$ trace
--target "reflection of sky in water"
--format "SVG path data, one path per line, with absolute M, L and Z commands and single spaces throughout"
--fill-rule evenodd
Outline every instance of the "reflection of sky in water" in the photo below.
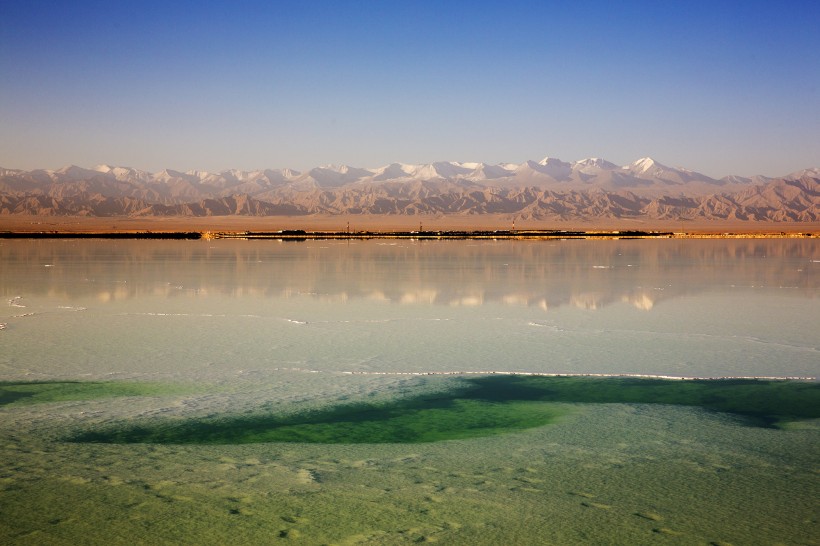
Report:
M 816 240 L 630 241 L 496 242 L 443 242 L 109 241 L 12 241 L 0 243 L 0 292 L 8 305 L 0 315 L 4 351 L 0 358 L 0 376 L 125 373 L 222 373 L 295 367 L 333 372 L 520 371 L 559 373 L 646 373 L 688 376 L 755 375 L 818 376 L 820 355 L 814 326 L 820 321 L 818 273 L 820 246 Z

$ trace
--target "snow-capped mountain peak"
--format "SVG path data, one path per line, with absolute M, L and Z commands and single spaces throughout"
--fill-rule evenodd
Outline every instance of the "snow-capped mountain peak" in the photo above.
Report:
M 803 177 L 807 177 L 820 178 L 820 168 L 814 167 L 816 168 L 804 169 L 789 174 L 786 178 L 793 179 L 798 179 Z
M 587 158 L 577 161 L 573 165 L 573 167 L 583 170 L 594 169 L 605 170 L 609 170 L 617 168 L 615 164 L 601 158 L 594 157 L 592 158 Z
M 414 171 L 414 166 L 398 163 L 391 163 L 392 164 L 372 170 L 375 174 L 373 178 L 374 181 L 383 181 L 407 178 L 411 176 Z
M 540 172 L 558 180 L 559 180 L 569 177 L 572 171 L 572 164 L 553 157 L 546 157 L 537 163 L 536 169 Z
M 626 169 L 644 173 L 654 168 L 658 167 L 662 167 L 650 157 L 645 157 L 635 161 L 630 165 L 624 168 Z
M 433 179 L 439 178 L 446 179 L 462 177 L 470 173 L 471 169 L 462 166 L 456 162 L 450 162 L 440 161 L 424 165 L 417 166 L 413 173 L 414 178 Z

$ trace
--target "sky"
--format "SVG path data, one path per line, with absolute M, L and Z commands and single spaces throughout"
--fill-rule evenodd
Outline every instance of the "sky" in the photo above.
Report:
M 820 165 L 820 3 L 814 0 L 730 1 L 444 1 L 180 1 L 1 0 L 0 5 L 0 167 L 23 169 L 109 164 L 153 171 L 288 168 L 303 170 L 330 163 L 374 168 L 394 162 L 472 161 L 493 164 L 556 157 L 566 161 L 599 156 L 622 166 L 647 155 L 666 165 L 686 167 L 714 177 L 732 174 L 777 176 Z

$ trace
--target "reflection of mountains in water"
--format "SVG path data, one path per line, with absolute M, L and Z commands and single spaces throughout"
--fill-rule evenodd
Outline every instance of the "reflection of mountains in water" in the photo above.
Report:
M 369 299 L 394 304 L 477 306 L 491 303 L 549 309 L 568 305 L 592 310 L 623 301 L 646 311 L 667 299 L 723 288 L 789 288 L 802 297 L 818 296 L 818 242 L 813 240 L 714 240 L 506 242 L 337 242 L 319 241 L 293 244 L 268 241 L 169 242 L 163 241 L 46 241 L 11 243 L 0 246 L 0 270 L 4 279 L 19 279 L 14 287 L 7 280 L 2 287 L 6 300 L 22 294 L 55 294 L 70 298 L 95 296 L 102 302 L 148 296 L 177 297 L 206 297 L 210 295 L 273 298 L 302 296 L 335 301 Z M 14 268 L 24 268 L 25 276 L 15 275 Z

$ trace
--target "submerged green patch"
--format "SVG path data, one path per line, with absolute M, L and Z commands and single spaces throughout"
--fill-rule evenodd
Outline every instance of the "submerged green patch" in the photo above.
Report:
M 587 403 L 634 403 L 694 406 L 713 411 L 735 414 L 745 419 L 747 423 L 755 426 L 774 427 L 796 420 L 820 418 L 820 383 L 799 381 L 735 379 L 695 380 L 665 380 L 661 379 L 507 376 L 481 378 L 469 381 L 475 386 L 474 396 L 487 400 L 504 400 L 509 399 L 539 401 Z
M 292 416 L 277 416 L 267 415 L 232 417 L 215 420 L 190 420 L 180 423 L 149 424 L 83 433 L 74 437 L 73 441 L 115 443 L 235 444 L 272 442 L 337 443 L 417 443 L 483 436 L 536 427 L 549 423 L 562 412 L 547 403 L 521 401 L 495 402 L 462 398 L 433 398 L 419 397 L 391 403 L 344 405 Z
M 179 386 L 162 383 L 114 381 L 110 382 L 48 381 L 44 382 L 0 382 L 0 406 L 9 405 L 25 405 L 43 403 L 97 399 L 101 398 L 127 396 L 157 396 L 173 394 L 186 391 Z
M 736 414 L 754 426 L 779 426 L 790 421 L 820 417 L 820 385 L 815 383 L 783 381 L 733 380 L 699 380 L 693 381 L 641 379 L 511 376 L 493 376 L 462 380 L 459 387 L 448 393 L 435 395 L 426 394 L 383 403 L 344 404 L 325 409 L 289 416 L 263 414 L 251 416 L 230 416 L 219 419 L 190 419 L 186 421 L 149 422 L 112 429 L 92 431 L 76 435 L 70 440 L 82 442 L 127 443 L 221 444 L 275 442 L 336 443 L 416 443 L 486 436 L 542 426 L 551 422 L 566 410 L 550 402 L 595 403 L 651 403 L 696 406 L 711 410 Z

